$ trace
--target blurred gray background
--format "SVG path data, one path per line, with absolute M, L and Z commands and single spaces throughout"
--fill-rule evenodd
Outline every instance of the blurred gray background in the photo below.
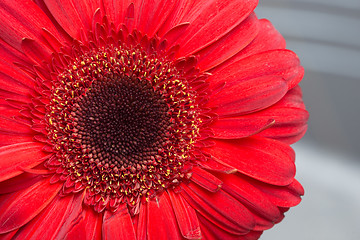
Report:
M 301 204 L 288 212 L 283 222 L 263 234 L 262 240 L 360 240 L 360 128 L 359 124 L 360 110 L 360 0 L 260 0 L 259 6 L 255 11 L 259 18 L 268 18 L 287 40 L 287 47 L 298 54 L 306 71 L 302 84 L 304 99 L 310 114 L 309 130 L 305 137 L 298 143 L 293 146 L 297 154 L 297 178 L 303 185 L 306 192 Z

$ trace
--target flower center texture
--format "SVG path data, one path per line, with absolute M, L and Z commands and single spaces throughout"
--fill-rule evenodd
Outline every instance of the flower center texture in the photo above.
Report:
M 63 194 L 85 190 L 86 194 L 84 201 L 100 212 L 106 209 L 115 210 L 120 203 L 125 202 L 131 207 L 134 215 L 141 200 L 151 197 L 169 187 L 175 188 L 187 176 L 188 166 L 194 146 L 199 135 L 199 126 L 201 122 L 196 101 L 196 92 L 191 89 L 187 80 L 171 61 L 147 52 L 140 47 L 127 48 L 126 46 L 114 47 L 112 45 L 88 51 L 76 58 L 57 78 L 51 90 L 51 101 L 47 105 L 46 119 L 48 136 L 56 152 L 47 163 L 47 168 L 56 169 L 56 174 L 52 177 L 52 181 L 64 181 Z
M 75 127 L 76 131 L 73 136 L 78 138 L 83 148 L 90 152 L 89 156 L 91 161 L 95 161 L 112 168 L 121 169 L 128 167 L 128 166 L 135 167 L 151 161 L 152 154 L 159 151 L 163 145 L 163 142 L 166 138 L 165 134 L 170 124 L 167 113 L 169 109 L 160 95 L 155 92 L 150 83 L 146 80 L 142 80 L 125 77 L 117 79 L 107 79 L 104 81 L 97 81 L 92 84 L 91 89 L 80 99 L 74 110 Z

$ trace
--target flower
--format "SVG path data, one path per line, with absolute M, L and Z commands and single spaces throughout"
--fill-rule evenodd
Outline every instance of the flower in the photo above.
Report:
M 258 239 L 262 232 L 282 220 L 284 212 L 300 202 L 303 188 L 295 179 L 294 152 L 289 145 L 300 139 L 306 131 L 308 114 L 304 106 L 298 84 L 303 76 L 303 69 L 295 53 L 285 49 L 285 41 L 267 20 L 259 20 L 253 12 L 257 4 L 256 0 L 139 1 L 55 0 L 2 0 L 0 4 L 0 48 L 1 54 L 0 101 L 0 237 L 7 239 L 182 239 Z

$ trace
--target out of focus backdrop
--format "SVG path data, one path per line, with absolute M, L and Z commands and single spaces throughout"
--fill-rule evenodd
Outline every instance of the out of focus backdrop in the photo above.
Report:
M 310 113 L 310 119 L 308 132 L 302 140 L 293 146 L 297 154 L 297 179 L 303 184 L 306 193 L 301 204 L 287 213 L 283 222 L 263 234 L 262 240 L 355 240 L 360 239 L 360 90 L 360 0 L 268 0 L 259 2 L 259 6 L 255 11 L 259 18 L 268 18 L 287 40 L 287 47 L 297 53 L 301 60 L 306 72 L 304 79 L 301 84 L 305 103 Z

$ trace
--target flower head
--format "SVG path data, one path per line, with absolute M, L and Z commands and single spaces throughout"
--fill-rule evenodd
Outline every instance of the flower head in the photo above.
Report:
M 0 236 L 11 239 L 64 239 L 258 239 L 262 232 L 282 220 L 284 212 L 300 202 L 303 189 L 295 179 L 294 153 L 289 145 L 300 139 L 306 131 L 308 114 L 302 101 L 300 89 L 297 85 L 304 75 L 296 54 L 285 48 L 285 41 L 267 20 L 259 20 L 253 12 L 257 4 L 256 0 L 145 1 L 77 0 L 26 0 L 18 1 L 2 0 L 0 4 L 0 74 Z

